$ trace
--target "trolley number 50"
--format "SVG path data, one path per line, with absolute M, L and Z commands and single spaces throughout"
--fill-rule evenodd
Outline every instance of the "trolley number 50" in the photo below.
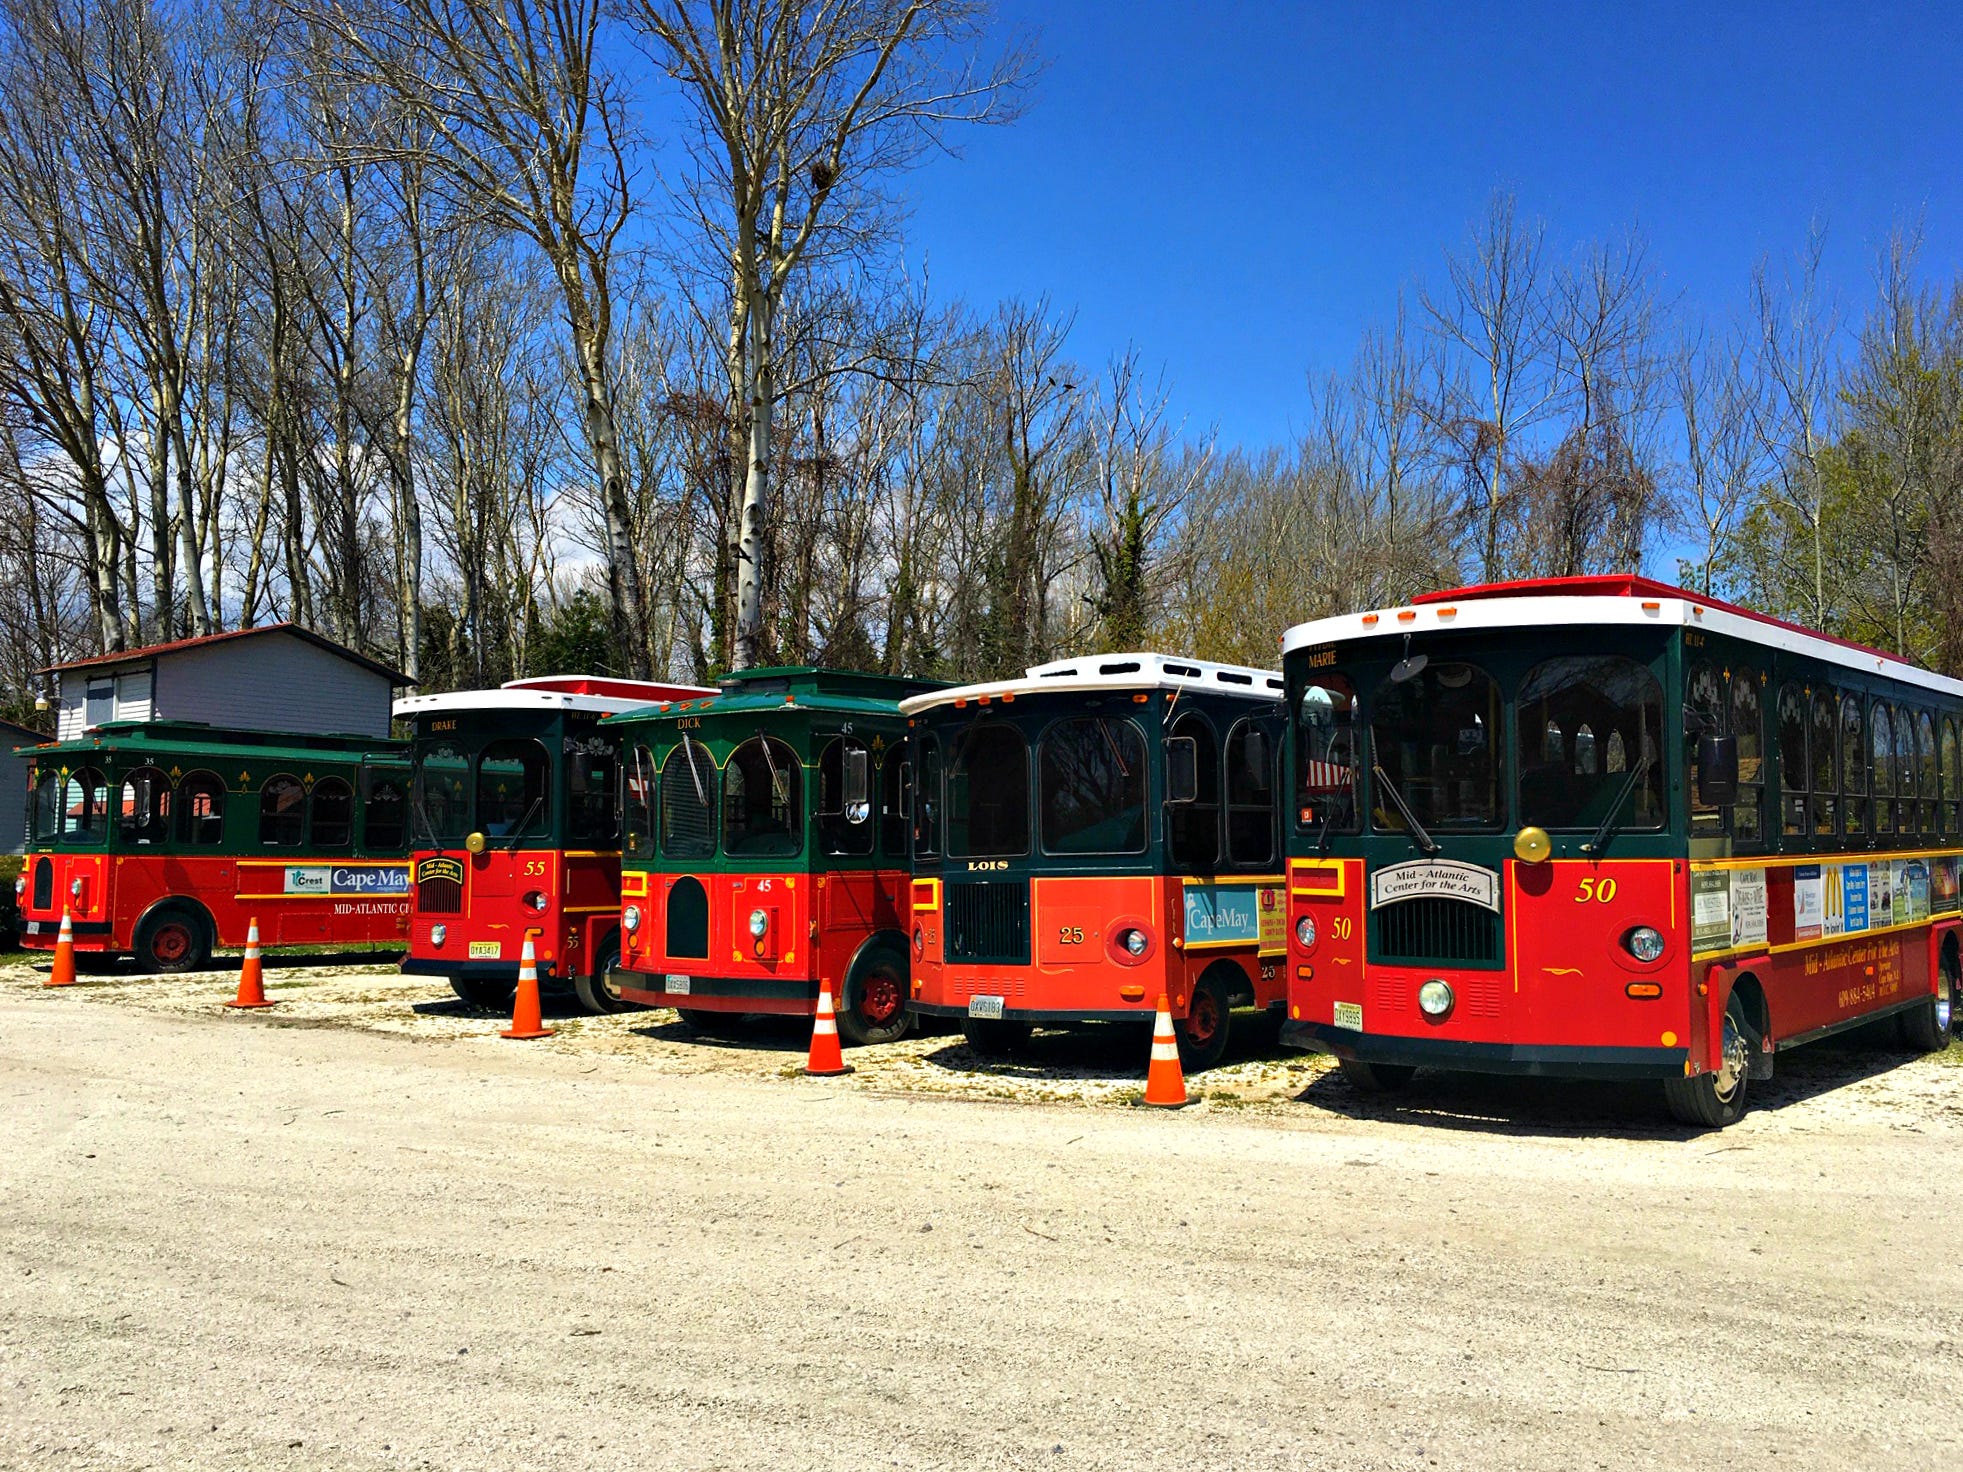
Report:
M 1574 900 L 1577 904 L 1596 903 L 1610 904 L 1617 894 L 1618 886 L 1617 880 L 1613 876 L 1595 877 L 1580 878 Z

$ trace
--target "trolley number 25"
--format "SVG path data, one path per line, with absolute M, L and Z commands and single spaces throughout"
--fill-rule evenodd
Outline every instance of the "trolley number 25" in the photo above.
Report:
M 1613 876 L 1595 877 L 1591 876 L 1580 878 L 1573 902 L 1584 904 L 1592 902 L 1606 904 L 1613 902 L 1618 890 L 1617 880 Z

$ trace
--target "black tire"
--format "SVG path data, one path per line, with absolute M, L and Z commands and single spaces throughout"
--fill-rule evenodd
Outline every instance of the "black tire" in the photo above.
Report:
M 1029 1023 L 969 1017 L 963 1020 L 962 1029 L 967 1044 L 977 1054 L 987 1057 L 1007 1056 L 1020 1051 L 1030 1038 L 1033 1028 Z
M 574 974 L 573 989 L 578 1001 L 584 1010 L 594 1015 L 609 1015 L 627 1011 L 640 1010 L 640 1005 L 623 999 L 608 974 L 620 962 L 618 943 L 609 942 L 600 950 L 599 963 L 590 974 Z
M 175 974 L 203 970 L 209 963 L 213 942 L 210 922 L 197 912 L 183 906 L 172 906 L 155 911 L 144 918 L 133 939 L 135 961 L 139 970 L 151 974 Z
M 1949 959 L 1945 956 L 1936 991 L 1901 1016 L 1901 1030 L 1904 1041 L 1914 1052 L 1939 1052 L 1948 1046 L 1956 1019 L 1957 985 Z
M 678 1017 L 698 1034 L 710 1037 L 728 1037 L 737 1032 L 744 1014 L 689 1008 L 676 1008 Z
M 1339 1060 L 1339 1068 L 1347 1082 L 1359 1093 L 1369 1095 L 1381 1095 L 1402 1091 L 1410 1084 L 1417 1070 L 1415 1066 L 1374 1063 L 1345 1058 Z
M 908 978 L 906 967 L 886 954 L 872 957 L 846 982 L 837 1010 L 837 1027 L 844 1042 L 857 1046 L 890 1043 L 907 1036 L 913 1030 L 913 1018 L 907 1008 Z
M 1174 1030 L 1183 1071 L 1191 1072 L 1209 1069 L 1217 1065 L 1226 1054 L 1232 1029 L 1230 993 L 1217 975 L 1209 974 L 1201 977 L 1194 987 L 1188 1004 L 1186 1017 L 1177 1021 Z
M 457 997 L 469 1005 L 494 1012 L 509 1013 L 512 1007 L 516 988 L 515 981 L 491 977 L 452 975 L 448 980 Z
M 1728 1000 L 1722 1026 L 1721 1053 L 1723 1064 L 1718 1071 L 1664 1081 L 1664 1099 L 1672 1116 L 1680 1123 L 1698 1128 L 1719 1129 L 1736 1122 L 1744 1114 L 1749 1089 L 1750 1053 L 1754 1038 L 1741 1000 L 1735 991 Z

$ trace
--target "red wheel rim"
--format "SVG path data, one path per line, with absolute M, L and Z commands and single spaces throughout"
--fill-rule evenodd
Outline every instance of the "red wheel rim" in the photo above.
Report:
M 1185 1024 L 1185 1030 L 1190 1044 L 1196 1048 L 1203 1048 L 1212 1041 L 1219 1029 L 1220 1017 L 1215 998 L 1210 992 L 1202 991 L 1194 996 Z
M 159 928 L 152 941 L 152 954 L 157 961 L 168 963 L 181 961 L 190 954 L 192 947 L 191 937 L 188 928 L 182 924 L 170 923 Z
M 896 979 L 881 973 L 867 978 L 860 988 L 859 1011 L 865 1021 L 875 1027 L 883 1027 L 892 1021 L 899 1013 L 903 1004 L 901 987 Z

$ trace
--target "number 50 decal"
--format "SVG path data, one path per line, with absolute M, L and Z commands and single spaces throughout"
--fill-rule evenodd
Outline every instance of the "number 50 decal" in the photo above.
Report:
M 1351 939 L 1353 931 L 1353 922 L 1348 916 L 1339 916 L 1332 919 L 1331 924 L 1331 934 L 1333 939 L 1340 941 L 1346 941 Z
M 1613 877 L 1585 877 L 1580 879 L 1574 899 L 1576 903 L 1596 902 L 1605 904 L 1613 901 L 1617 892 L 1617 880 Z

